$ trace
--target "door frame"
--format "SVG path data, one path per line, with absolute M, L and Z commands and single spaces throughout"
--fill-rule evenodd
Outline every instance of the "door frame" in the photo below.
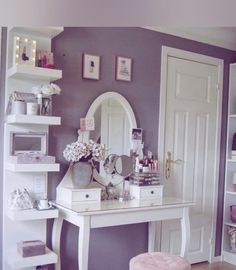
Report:
M 166 111 L 166 98 L 167 76 L 167 70 L 168 58 L 169 56 L 197 62 L 216 66 L 218 70 L 218 81 L 217 85 L 218 91 L 217 112 L 216 135 L 216 143 L 215 147 L 216 153 L 216 158 L 214 168 L 214 186 L 213 195 L 214 199 L 213 202 L 211 232 L 211 247 L 210 251 L 209 262 L 214 261 L 215 257 L 215 241 L 216 229 L 217 207 L 218 184 L 219 178 L 220 152 L 221 125 L 222 109 L 223 83 L 223 74 L 224 60 L 204 55 L 183 50 L 165 46 L 162 46 L 161 63 L 161 79 L 160 86 L 159 121 L 158 146 L 158 150 L 160 165 L 163 173 L 164 171 L 164 160 L 165 156 L 164 149 L 165 127 Z

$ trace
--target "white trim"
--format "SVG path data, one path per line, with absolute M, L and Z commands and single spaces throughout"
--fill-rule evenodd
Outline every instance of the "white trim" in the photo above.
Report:
M 203 43 L 212 45 L 232 50 L 236 50 L 236 48 L 235 27 L 192 27 L 186 28 L 188 27 L 176 28 L 171 28 L 152 26 L 148 26 L 150 27 L 142 27 L 142 28 L 154 31 L 172 35 L 179 37 L 188 39 Z
M 167 62 L 168 56 L 170 56 L 189 60 L 203 63 L 213 65 L 218 67 L 218 74 L 219 94 L 218 98 L 217 111 L 217 123 L 216 130 L 217 128 L 216 147 L 216 153 L 215 170 L 214 189 L 213 193 L 214 199 L 212 212 L 213 214 L 212 219 L 211 230 L 211 234 L 212 242 L 209 261 L 212 261 L 214 257 L 215 245 L 216 226 L 217 208 L 218 183 L 219 177 L 220 151 L 221 124 L 222 104 L 223 82 L 223 72 L 224 60 L 199 54 L 186 51 L 165 46 L 162 46 L 161 72 L 160 98 L 159 128 L 158 141 L 158 149 L 160 164 L 163 172 L 164 170 L 164 160 L 165 156 L 164 149 L 165 123 L 166 101 L 166 94 L 167 72 Z
M 137 124 L 135 116 L 132 108 L 128 101 L 120 94 L 115 92 L 105 92 L 97 97 L 92 103 L 90 106 L 88 111 L 86 115 L 86 118 L 90 118 L 93 117 L 99 105 L 105 100 L 112 98 L 114 99 L 120 103 L 124 109 L 127 115 L 131 128 L 137 128 Z M 83 136 L 84 141 L 88 141 L 89 139 L 89 132 L 85 132 L 85 133 Z
M 211 263 L 222 262 L 223 259 L 222 256 L 215 256 L 217 257 L 212 257 L 212 261 L 209 262 Z

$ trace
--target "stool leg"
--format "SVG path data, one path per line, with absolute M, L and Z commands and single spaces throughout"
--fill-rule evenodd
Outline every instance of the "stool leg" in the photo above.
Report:
M 148 252 L 153 252 L 155 251 L 155 247 L 156 233 L 156 222 L 149 222 L 148 225 Z

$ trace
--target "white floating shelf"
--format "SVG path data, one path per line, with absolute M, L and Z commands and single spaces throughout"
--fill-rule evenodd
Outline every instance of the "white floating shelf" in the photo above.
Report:
M 55 264 L 57 261 L 57 254 L 52 251 L 48 248 L 46 248 L 46 254 L 37 256 L 27 257 L 24 258 L 19 255 L 17 251 L 18 250 L 11 250 L 8 252 L 7 253 L 7 261 L 9 265 L 10 265 L 12 269 L 19 269 L 23 268 L 32 267 L 40 265 Z
M 236 195 L 236 192 L 232 191 L 226 191 L 226 194 L 232 195 Z
M 8 211 L 7 216 L 13 221 L 24 221 L 37 220 L 54 218 L 58 218 L 58 211 L 57 209 L 43 210 L 40 211 L 35 209 L 29 209 L 25 210 L 14 210 L 16 211 L 10 210 Z
M 7 170 L 15 172 L 54 172 L 52 171 L 56 172 L 60 170 L 60 164 L 57 163 L 53 164 L 21 164 L 7 163 L 6 168 Z
M 236 159 L 227 159 L 228 162 L 236 163 Z
M 224 224 L 228 226 L 236 227 L 236 223 L 230 222 L 225 222 Z
M 227 262 L 231 264 L 235 265 L 236 255 L 236 253 L 235 253 L 228 251 L 223 251 L 222 253 L 223 257 L 223 261 Z
M 21 114 L 15 115 L 17 114 L 11 114 L 13 115 L 8 115 L 6 121 L 9 124 L 28 124 L 47 125 L 60 125 L 61 123 L 61 117 L 51 116 L 32 115 L 27 115 Z
M 30 27 L 11 27 L 10 26 L 9 31 L 16 33 L 30 35 L 42 37 L 47 37 L 52 38 L 58 35 L 65 30 L 64 29 L 63 27 L 34 27 L 36 28 Z
M 230 113 L 229 118 L 235 118 L 236 120 L 236 114 L 231 114 Z
M 57 80 L 62 78 L 62 70 L 52 69 L 37 67 L 28 66 L 24 65 L 16 65 L 7 70 L 7 76 L 8 78 L 21 79 L 34 80 L 53 81 Z

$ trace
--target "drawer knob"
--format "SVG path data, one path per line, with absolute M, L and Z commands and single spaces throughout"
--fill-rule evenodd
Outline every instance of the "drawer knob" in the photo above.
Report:
M 154 191 L 153 190 L 149 193 L 154 194 Z
M 86 194 L 85 197 L 88 198 L 89 198 L 89 194 Z

